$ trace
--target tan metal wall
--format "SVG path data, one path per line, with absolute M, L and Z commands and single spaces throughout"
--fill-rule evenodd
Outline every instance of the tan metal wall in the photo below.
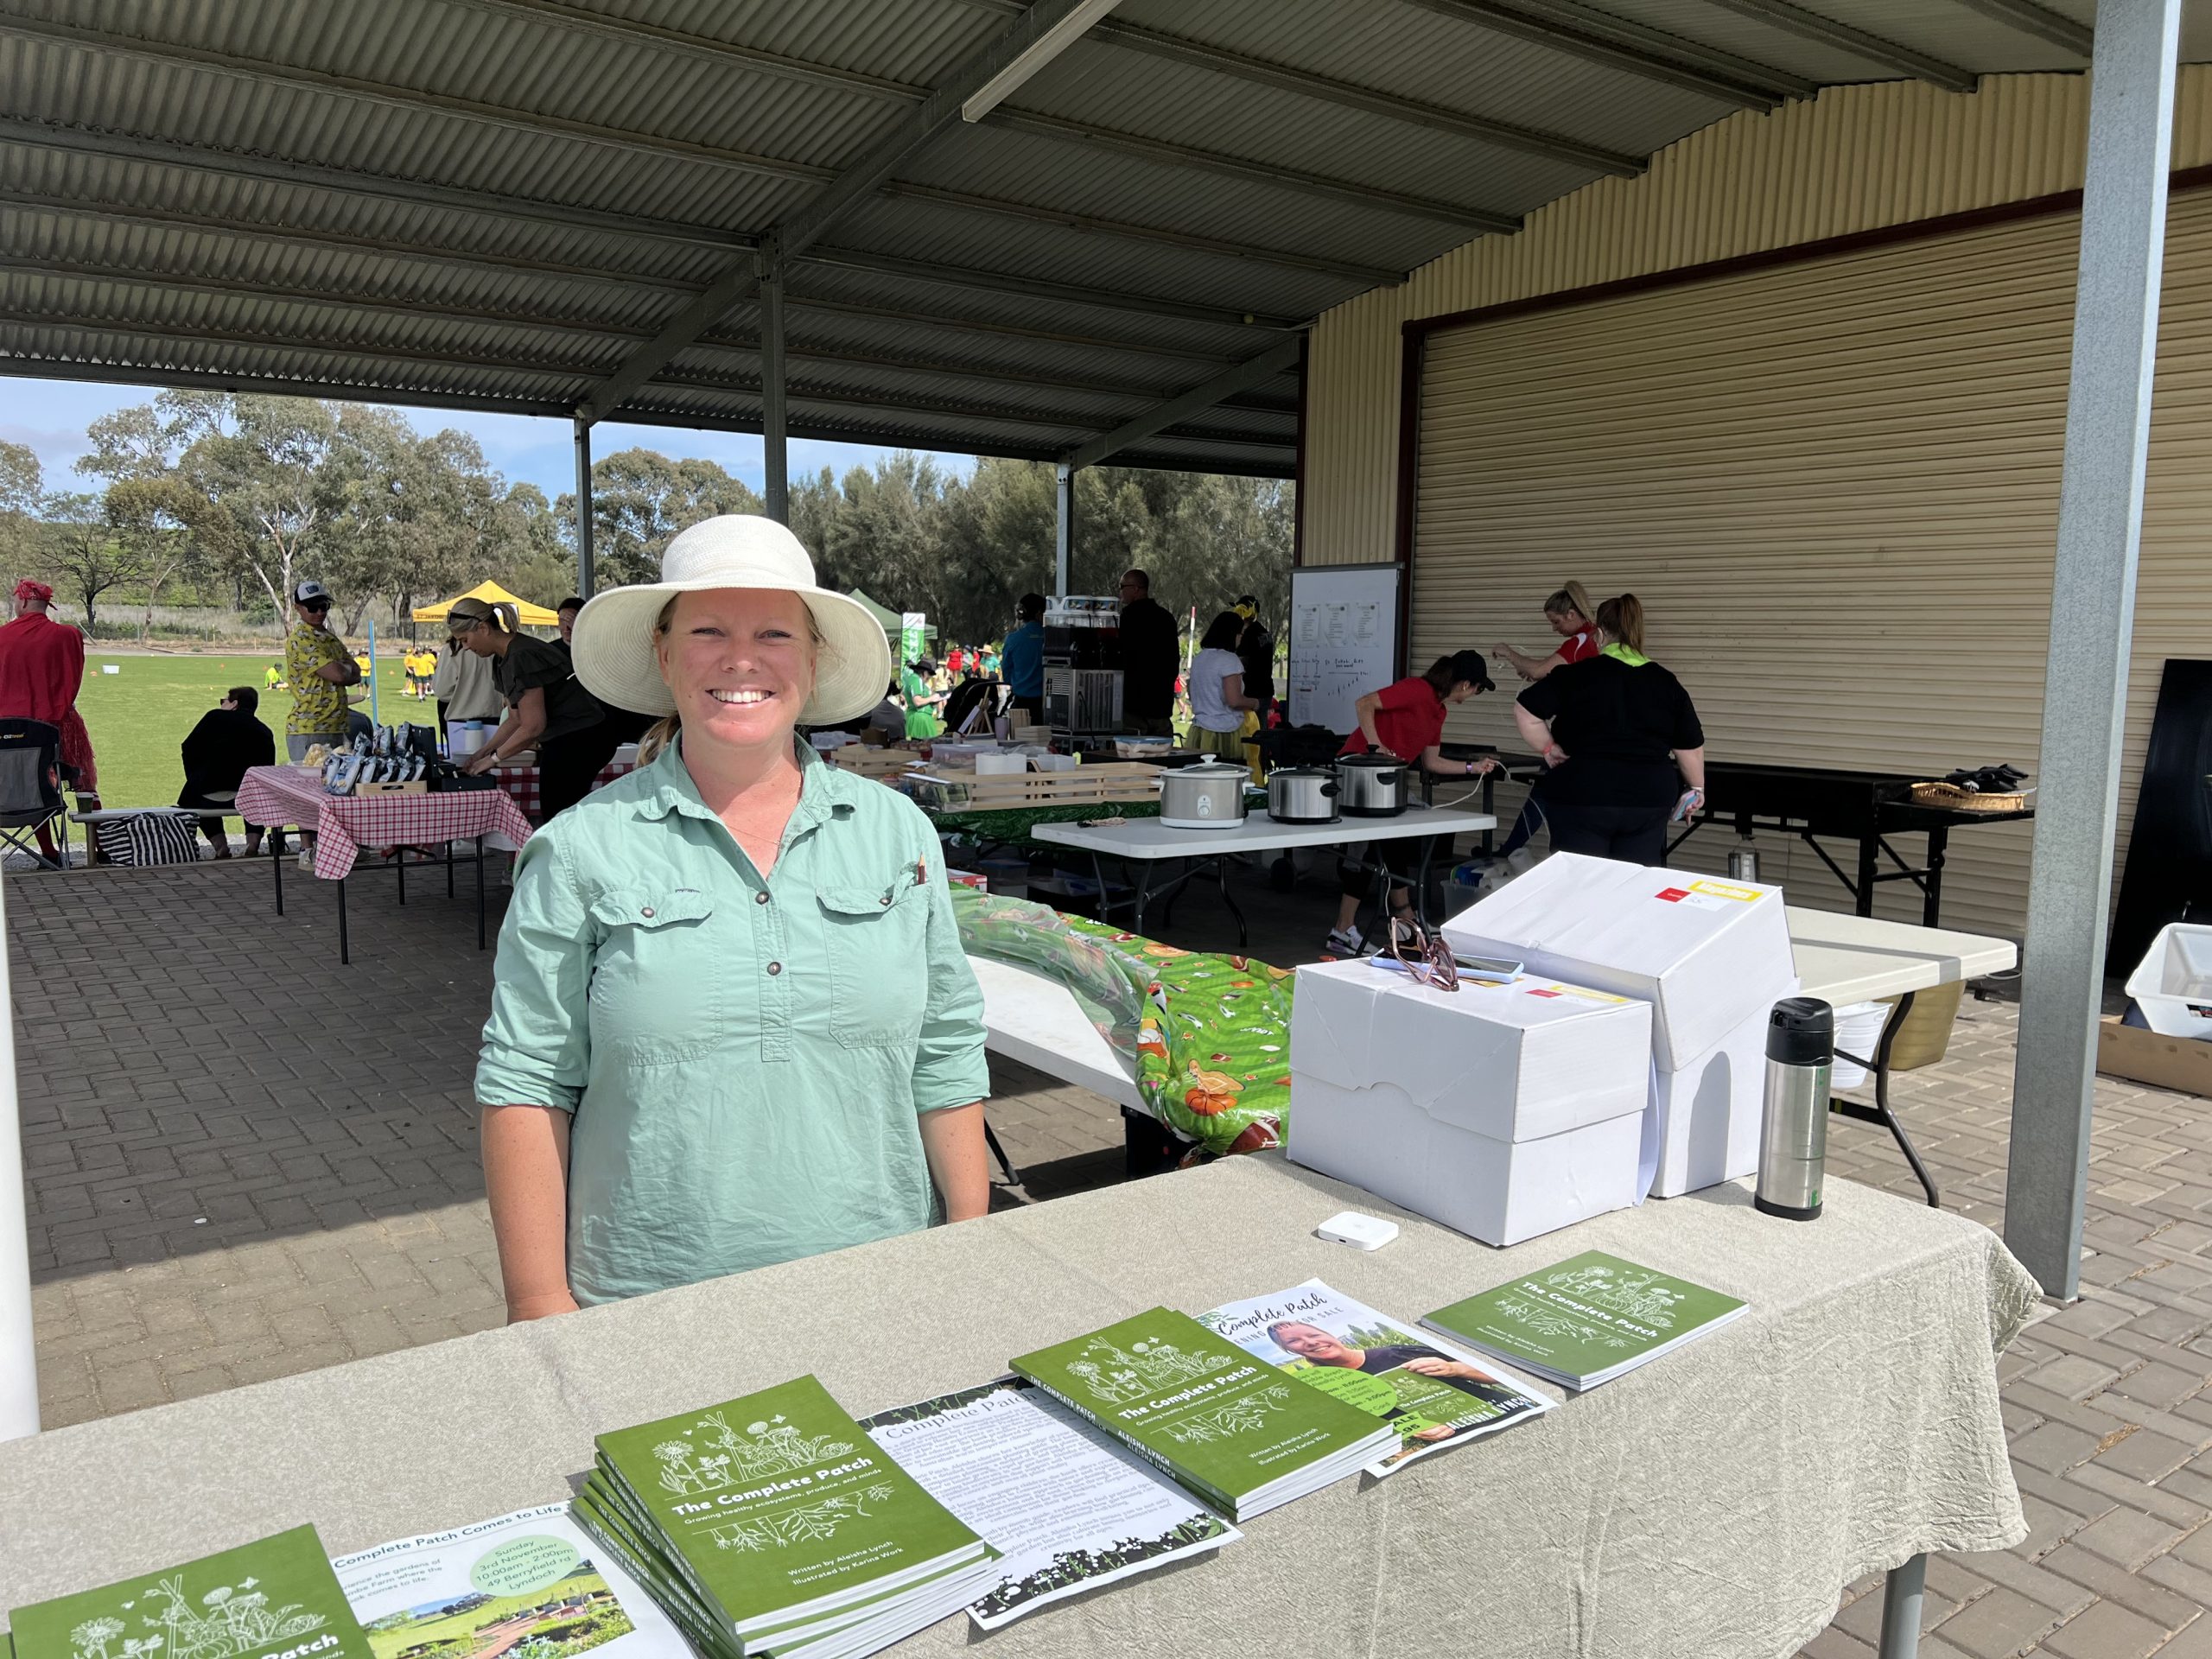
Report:
M 2088 86 L 2080 75 L 1987 76 L 1974 95 L 1950 94 L 1915 81 L 1834 88 L 1769 113 L 1741 112 L 1661 152 L 1642 178 L 1603 180 L 1533 213 L 1519 235 L 1479 238 L 1420 269 L 1402 288 L 1376 290 L 1322 315 L 1312 337 L 1308 372 L 1304 558 L 1311 563 L 1367 563 L 1393 557 L 1399 408 L 1399 343 L 1402 321 L 2079 188 Z M 2212 66 L 2184 66 L 2178 93 L 2174 166 L 2212 162 Z
M 1429 336 L 1423 391 L 1411 642 L 1416 661 L 1463 645 L 1541 639 L 1540 596 L 1570 575 L 1600 594 L 1632 588 L 1653 616 L 1649 647 L 1692 688 L 1715 757 L 1852 767 L 1921 769 L 2037 758 L 2079 217 L 2058 213 L 1440 331 Z M 2123 849 L 2162 659 L 2212 649 L 2212 191 L 2173 198 L 2121 801 Z M 2024 917 L 2030 833 L 2024 824 L 1955 834 L 1943 918 L 1968 929 L 2017 935 Z M 1802 900 L 1841 907 L 1844 893 L 1808 849 L 1770 836 L 1760 842 L 1767 869 Z M 1502 696 L 1474 704 L 1453 721 L 1456 734 L 1510 740 L 1510 702 Z M 1886 889 L 1882 912 L 1917 920 L 1917 897 L 1902 884 Z M 1726 855 L 1730 838 L 1710 828 L 1692 842 L 1707 867 Z

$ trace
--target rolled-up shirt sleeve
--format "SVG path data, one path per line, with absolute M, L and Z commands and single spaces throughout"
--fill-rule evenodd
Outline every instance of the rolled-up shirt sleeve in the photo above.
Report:
M 925 959 L 927 979 L 927 1000 L 914 1064 L 912 1093 L 918 1116 L 986 1099 L 989 1091 L 982 991 L 961 943 L 947 880 L 939 869 L 928 885 L 928 925 Z
M 490 1016 L 483 1031 L 474 1092 L 480 1105 L 535 1105 L 574 1113 L 581 1099 L 590 1062 L 588 995 L 594 943 L 592 920 L 564 850 L 556 837 L 541 833 L 524 844 L 517 863 L 512 899 L 500 932 Z

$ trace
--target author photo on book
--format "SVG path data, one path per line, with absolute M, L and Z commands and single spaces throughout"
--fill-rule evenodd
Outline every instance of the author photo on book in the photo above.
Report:
M 859 603 L 817 585 L 811 558 L 788 529 L 763 517 L 728 515 L 690 526 L 664 551 L 662 582 L 601 592 L 577 616 L 572 643 L 576 677 L 602 703 L 661 715 L 641 745 L 639 770 L 591 792 L 531 837 L 518 859 L 475 1079 L 486 1185 L 510 1319 L 525 1320 L 981 1216 L 988 1204 L 982 1103 L 988 1091 L 981 992 L 959 942 L 936 834 L 918 807 L 882 784 L 826 766 L 795 728 L 844 721 L 876 706 L 892 667 L 883 628 Z

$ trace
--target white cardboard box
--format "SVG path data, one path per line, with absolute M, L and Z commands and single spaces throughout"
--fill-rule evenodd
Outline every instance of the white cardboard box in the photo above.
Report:
M 1363 960 L 1301 967 L 1291 1030 L 1292 1102 L 1288 1151 L 1293 1160 L 1365 1188 L 1484 1241 L 1503 1245 L 1637 1201 L 1641 1122 L 1649 1092 L 1651 1008 L 1637 1000 L 1533 978 L 1503 985 L 1464 981 L 1459 992 L 1441 992 Z
M 1650 1193 L 1662 1198 L 1678 1196 L 1757 1173 L 1759 1158 L 1764 1089 L 1766 1035 L 1771 1003 L 1758 1007 L 1715 1046 L 1685 1067 L 1673 1071 L 1654 1071 L 1651 1082 L 1660 1154 Z M 1792 994 L 1795 981 L 1779 994 Z
M 1642 1127 L 1641 1110 L 1541 1138 L 1514 1141 L 1491 1140 L 1456 1127 L 1412 1100 L 1403 1089 L 1386 1083 L 1353 1090 L 1294 1071 L 1288 1155 L 1294 1160 L 1356 1185 L 1489 1244 L 1506 1246 L 1637 1202 Z
M 1442 929 L 1446 940 L 1461 954 L 1520 959 L 1530 973 L 1647 1001 L 1654 1007 L 1653 1055 L 1660 1071 L 1681 1071 L 1712 1052 L 1756 1012 L 1764 1015 L 1796 976 L 1781 888 L 1559 853 L 1455 918 Z

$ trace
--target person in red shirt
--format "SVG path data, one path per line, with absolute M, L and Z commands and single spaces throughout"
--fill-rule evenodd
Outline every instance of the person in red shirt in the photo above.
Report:
M 1340 754 L 1382 753 L 1395 756 L 1435 776 L 1476 778 L 1495 768 L 1494 759 L 1463 762 L 1445 760 L 1440 751 L 1447 709 L 1493 687 L 1482 652 L 1469 650 L 1438 658 L 1424 674 L 1408 677 L 1357 699 L 1354 706 L 1359 728 L 1344 741 Z M 1355 957 L 1366 951 L 1366 941 L 1356 925 L 1360 899 L 1372 889 L 1375 881 L 1369 867 L 1346 860 L 1340 864 L 1341 901 L 1338 923 L 1324 944 L 1325 956 Z M 1397 922 L 1413 919 L 1409 878 L 1434 837 L 1400 837 L 1375 843 L 1382 862 L 1396 879 L 1389 887 L 1388 903 Z
M 96 764 L 87 729 L 74 705 L 84 677 L 84 639 L 74 627 L 54 622 L 48 613 L 54 590 L 47 584 L 26 579 L 15 588 L 16 618 L 0 629 L 0 718 L 28 718 L 54 725 L 60 731 L 60 759 L 66 775 L 72 777 L 81 807 L 98 807 Z M 50 858 L 57 856 L 47 824 L 36 829 L 41 852 Z
M 1492 646 L 1492 655 L 1509 661 L 1524 681 L 1539 681 L 1555 668 L 1599 655 L 1604 643 L 1595 620 L 1596 611 L 1581 583 L 1571 580 L 1546 600 L 1543 607 L 1546 620 L 1560 643 L 1546 657 L 1523 653 L 1503 643 Z

